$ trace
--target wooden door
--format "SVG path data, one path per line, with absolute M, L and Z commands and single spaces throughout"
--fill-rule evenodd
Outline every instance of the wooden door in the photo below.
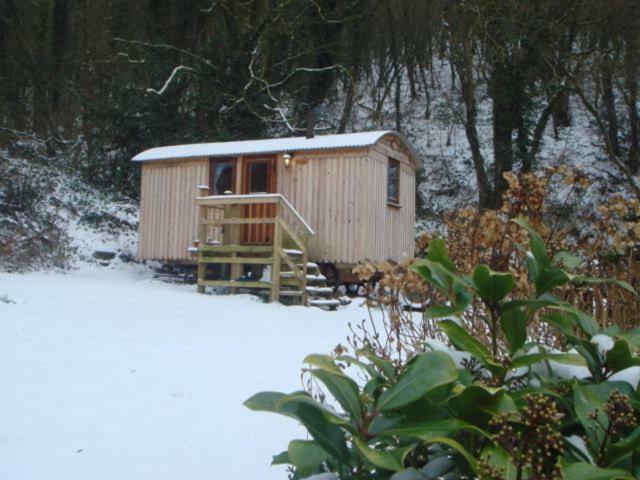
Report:
M 242 194 L 263 193 L 276 193 L 276 158 L 273 156 L 265 157 L 245 157 L 243 163 Z M 250 224 L 243 226 L 241 236 L 241 243 L 258 245 L 263 244 L 271 244 L 273 240 L 274 224 Z M 257 204 L 243 206 L 243 216 L 250 218 L 274 218 L 276 210 L 275 204 Z

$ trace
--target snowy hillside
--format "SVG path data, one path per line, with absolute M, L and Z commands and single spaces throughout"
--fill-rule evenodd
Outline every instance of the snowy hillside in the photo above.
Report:
M 115 193 L 100 192 L 90 187 L 76 175 L 69 173 L 65 159 L 53 158 L 35 154 L 36 150 L 32 145 L 18 153 L 0 150 L 0 173 L 11 179 L 0 193 L 0 270 L 46 269 L 52 267 L 65 268 L 98 263 L 93 256 L 95 251 L 111 251 L 117 254 L 111 266 L 134 259 L 137 246 L 138 207 L 135 202 Z

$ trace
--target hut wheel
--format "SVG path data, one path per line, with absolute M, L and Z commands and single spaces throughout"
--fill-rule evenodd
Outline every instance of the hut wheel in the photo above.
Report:
M 339 272 L 334 263 L 320 263 L 318 266 L 321 274 L 327 278 L 325 282 L 327 286 L 332 288 L 334 292 L 335 292 L 340 284 L 340 277 Z

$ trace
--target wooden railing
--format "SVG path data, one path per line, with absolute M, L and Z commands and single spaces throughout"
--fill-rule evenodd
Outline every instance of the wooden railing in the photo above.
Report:
M 234 290 L 239 287 L 269 289 L 269 301 L 279 301 L 282 285 L 292 286 L 299 289 L 300 300 L 303 305 L 307 304 L 307 283 L 308 241 L 315 233 L 305 220 L 281 194 L 223 195 L 209 196 L 206 187 L 199 187 L 202 193 L 195 200 L 198 211 L 198 292 L 204 293 L 206 286 L 230 287 Z M 271 265 L 270 281 L 241 279 L 243 265 Z M 243 229 L 251 225 L 263 225 L 258 244 L 243 244 Z M 229 265 L 228 279 L 207 279 L 207 267 L 214 264 Z M 261 213 L 274 216 L 255 218 L 247 206 L 263 206 Z M 287 267 L 290 274 L 286 275 L 280 270 L 283 264 Z

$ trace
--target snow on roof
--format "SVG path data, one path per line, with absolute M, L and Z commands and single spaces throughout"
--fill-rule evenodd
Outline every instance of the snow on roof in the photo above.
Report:
M 134 157 L 133 161 L 141 162 L 155 160 L 196 157 L 218 157 L 270 153 L 336 149 L 341 148 L 353 148 L 366 147 L 374 144 L 387 134 L 396 137 L 417 159 L 417 153 L 408 140 L 399 133 L 392 131 L 373 131 L 369 132 L 342 134 L 320 135 L 312 138 L 300 137 L 281 138 L 254 140 L 179 145 L 153 148 L 142 152 Z

